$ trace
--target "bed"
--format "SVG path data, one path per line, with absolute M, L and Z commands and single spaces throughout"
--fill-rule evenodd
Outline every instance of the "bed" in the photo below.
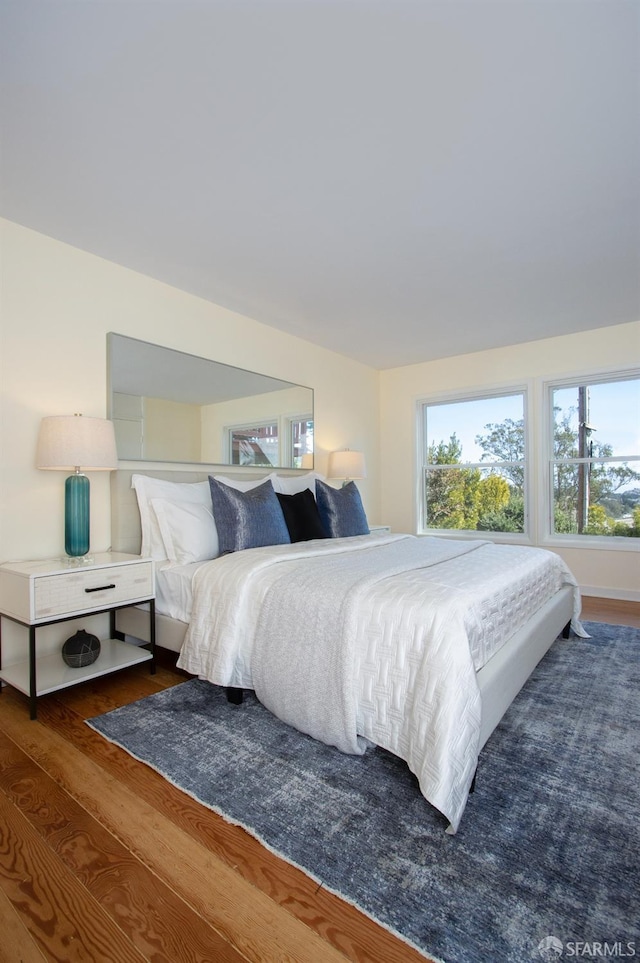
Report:
M 157 644 L 179 653 L 177 666 L 233 692 L 252 688 L 267 707 L 286 722 L 346 752 L 361 753 L 375 743 L 403 758 L 417 777 L 423 795 L 445 818 L 450 834 L 458 828 L 475 775 L 478 754 L 527 678 L 555 639 L 572 624 L 579 634 L 580 595 L 575 580 L 558 556 L 545 550 L 461 539 L 424 538 L 398 534 L 355 534 L 283 544 L 266 544 L 213 559 L 193 558 L 172 543 L 170 560 L 159 560 L 158 536 L 181 542 L 181 519 L 194 524 L 208 508 L 204 504 L 182 516 L 168 498 L 149 500 L 163 528 L 155 534 L 157 567 Z M 132 488 L 132 471 L 119 471 L 112 476 L 112 540 L 114 551 L 150 551 L 149 518 Z M 145 472 L 152 493 L 156 482 L 191 486 L 187 491 L 204 498 L 208 483 L 208 473 Z M 142 608 L 118 612 L 118 631 L 145 640 L 149 622 Z M 272 484 L 292 492 L 315 482 L 312 474 L 271 477 Z M 241 491 L 258 486 L 265 479 L 244 474 L 223 479 Z

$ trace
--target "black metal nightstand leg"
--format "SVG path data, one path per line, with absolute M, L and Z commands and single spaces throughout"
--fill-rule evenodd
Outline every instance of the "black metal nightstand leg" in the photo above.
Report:
M 117 609 L 112 609 L 109 614 L 110 616 L 110 637 L 124 642 L 125 637 L 124 633 L 119 631 L 116 626 Z
M 29 626 L 29 659 L 30 717 L 34 721 L 37 717 L 36 659 L 36 626 Z
M 150 649 L 152 657 L 150 661 L 150 674 L 155 675 L 156 670 L 155 651 L 156 630 L 155 619 L 155 599 L 151 599 L 149 603 L 150 619 Z

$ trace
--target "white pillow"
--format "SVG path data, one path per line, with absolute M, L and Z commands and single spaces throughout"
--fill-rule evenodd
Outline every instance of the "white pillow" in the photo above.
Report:
M 175 503 L 186 504 L 198 503 L 207 506 L 211 505 L 210 489 L 208 480 L 196 483 L 178 483 L 137 474 L 132 474 L 132 486 L 136 492 L 140 515 L 142 535 L 141 555 L 162 561 L 168 557 L 156 515 L 150 503 L 153 498 L 162 498 Z
M 216 558 L 219 554 L 219 541 L 211 504 L 207 506 L 199 503 L 177 503 L 162 499 L 151 499 L 151 506 L 156 516 L 166 552 L 166 557 L 171 561 L 178 564 L 186 564 Z
M 300 493 L 306 489 L 310 489 L 315 497 L 316 493 L 315 488 L 315 483 L 316 477 L 323 481 L 325 476 L 313 471 L 301 475 L 291 476 L 276 475 L 272 477 L 272 482 L 277 493 L 291 495 Z
M 258 478 L 253 478 L 249 480 L 239 480 L 234 478 L 226 477 L 222 475 L 214 475 L 213 477 L 218 481 L 236 490 L 244 492 L 251 490 L 263 484 L 265 481 L 270 480 L 274 484 L 276 476 L 273 472 L 272 474 Z

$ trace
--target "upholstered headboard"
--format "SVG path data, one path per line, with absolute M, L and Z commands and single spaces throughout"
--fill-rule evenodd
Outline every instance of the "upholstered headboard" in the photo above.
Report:
M 113 551 L 135 554 L 140 554 L 142 537 L 139 510 L 135 491 L 131 486 L 132 474 L 143 474 L 150 477 L 177 482 L 194 482 L 206 481 L 210 474 L 216 474 L 226 477 L 246 480 L 251 477 L 258 478 L 268 475 L 263 469 L 247 469 L 237 472 L 218 467 L 198 471 L 182 470 L 159 470 L 121 469 L 111 473 L 111 547 Z M 278 474 L 300 474 L 297 472 L 284 472 Z

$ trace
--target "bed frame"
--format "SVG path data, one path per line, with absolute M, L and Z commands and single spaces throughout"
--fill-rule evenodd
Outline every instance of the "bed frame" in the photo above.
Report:
M 521 628 L 476 674 L 482 700 L 482 716 L 479 748 L 482 748 L 515 697 L 556 638 L 562 633 L 567 637 L 573 612 L 573 590 L 567 585 L 538 610 L 526 625 Z M 112 550 L 139 555 L 141 546 L 141 527 L 135 491 L 131 487 L 131 476 L 135 473 L 177 482 L 196 482 L 205 480 L 212 471 L 153 471 L 124 469 L 112 472 L 111 480 Z M 117 631 L 148 642 L 148 611 L 143 605 L 117 611 Z M 156 619 L 156 645 L 179 653 L 188 624 L 157 614 Z M 265 473 L 261 471 L 230 472 L 220 468 L 214 470 L 228 476 L 245 479 L 250 475 L 260 476 Z

